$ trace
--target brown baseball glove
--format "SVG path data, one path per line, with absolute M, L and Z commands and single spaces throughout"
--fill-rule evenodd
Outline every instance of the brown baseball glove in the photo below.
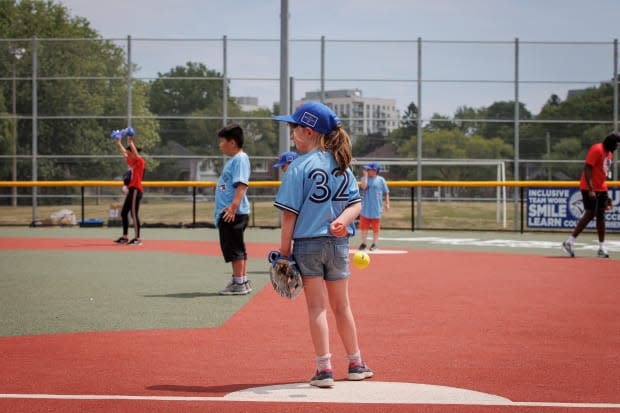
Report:
M 303 284 L 301 275 L 295 263 L 291 257 L 280 256 L 279 251 L 273 251 L 269 253 L 268 259 L 271 265 L 269 270 L 270 276 L 270 280 L 275 291 L 281 296 L 292 300 L 300 294 L 303 288 Z

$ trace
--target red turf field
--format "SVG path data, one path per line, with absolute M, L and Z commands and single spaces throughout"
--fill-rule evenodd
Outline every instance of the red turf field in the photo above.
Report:
M 301 390 L 287 401 L 226 401 L 232 393 L 264 386 L 290 386 L 307 381 L 312 373 L 312 351 L 306 324 L 304 299 L 289 302 L 276 296 L 268 287 L 254 292 L 252 300 L 219 329 L 177 329 L 63 334 L 0 338 L 0 412 L 85 412 L 186 412 L 211 411 L 234 412 L 310 411 L 321 410 L 343 412 L 372 411 L 479 412 L 620 411 L 620 264 L 617 260 L 580 259 L 498 253 L 410 250 L 405 254 L 373 254 L 371 266 L 365 271 L 355 270 L 351 279 L 352 297 L 364 356 L 377 375 L 368 383 L 425 384 L 472 390 L 509 399 L 516 404 L 502 403 L 397 404 L 399 399 L 381 401 L 381 394 L 353 403 L 316 404 L 323 398 L 328 399 L 351 383 L 339 383 L 331 390 L 311 389 L 311 399 Z M 43 249 L 65 248 L 100 250 L 116 248 L 101 240 L 75 239 L 0 238 L 0 249 Z M 173 251 L 219 256 L 219 246 L 214 242 L 148 240 L 142 249 Z M 334 330 L 332 334 L 336 378 L 344 377 L 345 359 Z M 250 244 L 250 256 L 262 259 L 274 245 Z

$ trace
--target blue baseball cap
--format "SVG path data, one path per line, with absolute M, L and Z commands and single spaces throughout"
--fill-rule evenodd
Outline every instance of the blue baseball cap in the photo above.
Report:
M 288 152 L 283 152 L 280 156 L 278 162 L 273 165 L 274 168 L 279 168 L 285 165 L 289 164 L 298 157 L 297 153 L 293 151 L 286 151 Z
M 369 170 L 374 170 L 378 172 L 379 172 L 381 167 L 379 163 L 375 162 L 370 162 L 364 166 L 364 169 Z
M 324 104 L 316 101 L 310 101 L 302 105 L 291 115 L 282 115 L 273 117 L 274 120 L 291 124 L 299 125 L 310 128 L 325 135 L 331 133 L 336 126 L 340 125 L 341 121 L 333 110 Z

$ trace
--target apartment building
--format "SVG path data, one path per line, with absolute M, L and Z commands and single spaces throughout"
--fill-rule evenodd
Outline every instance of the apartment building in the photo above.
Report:
M 398 128 L 400 116 L 399 112 L 396 108 L 396 100 L 382 98 L 364 97 L 360 89 L 343 89 L 339 90 L 324 91 L 324 103 L 333 109 L 342 121 L 344 126 L 352 137 L 373 134 L 379 134 L 386 136 L 392 131 Z M 306 92 L 305 96 L 299 101 L 294 102 L 296 107 L 308 101 L 321 101 L 321 91 L 314 91 L 312 92 Z

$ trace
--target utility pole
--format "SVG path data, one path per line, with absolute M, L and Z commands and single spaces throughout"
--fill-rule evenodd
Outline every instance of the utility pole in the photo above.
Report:
M 281 0 L 280 20 L 281 18 L 280 36 L 280 115 L 286 115 L 290 113 L 289 100 L 290 96 L 289 91 L 289 42 L 288 23 L 289 19 L 288 0 Z M 290 147 L 290 131 L 287 124 L 283 122 L 279 122 L 279 152 L 287 151 Z
M 12 181 L 17 181 L 17 139 L 18 141 L 17 132 L 18 128 L 17 127 L 18 120 L 17 119 L 17 95 L 16 90 L 17 86 L 16 81 L 16 64 L 23 56 L 25 52 L 25 48 L 14 48 L 10 50 L 13 56 L 12 67 L 13 74 L 12 81 L 12 112 L 13 122 L 12 133 Z M 12 189 L 12 206 L 15 207 L 18 205 L 17 200 L 17 187 L 13 186 Z

